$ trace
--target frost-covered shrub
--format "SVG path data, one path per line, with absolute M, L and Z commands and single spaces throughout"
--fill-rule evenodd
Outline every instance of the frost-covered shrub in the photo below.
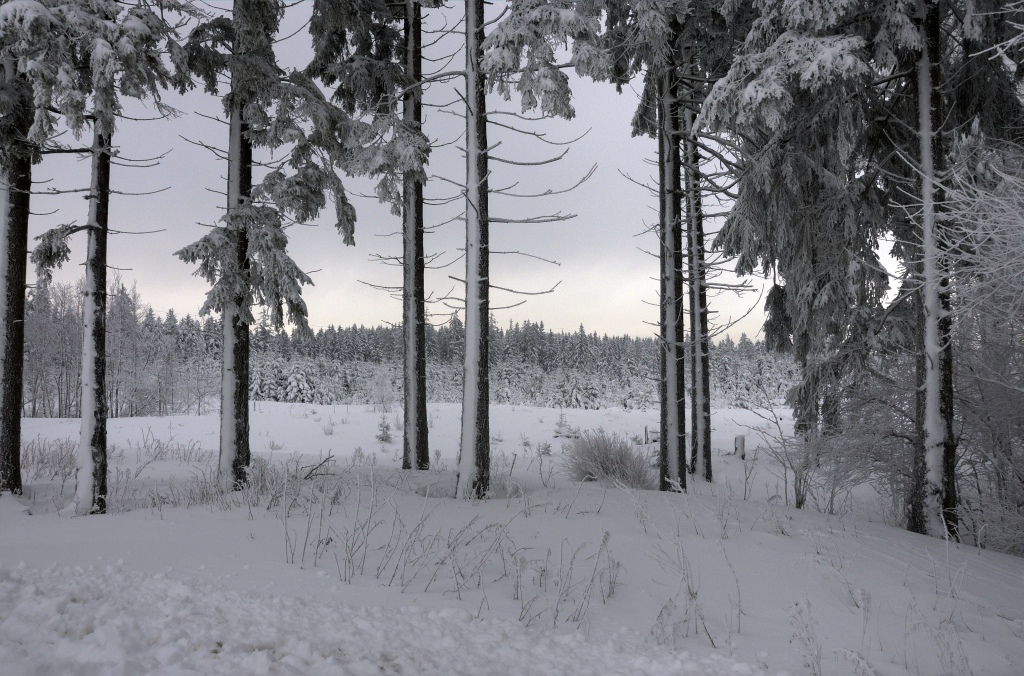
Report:
M 633 445 L 624 437 L 616 433 L 610 434 L 600 428 L 594 432 L 590 430 L 583 432 L 566 446 L 567 459 L 567 472 L 574 481 L 584 481 L 597 480 L 619 482 L 631 488 L 650 489 L 656 488 L 651 456 L 639 447 Z
M 69 437 L 64 439 L 45 439 L 38 437 L 34 440 L 28 441 L 23 447 L 21 455 L 21 469 L 23 482 L 27 484 L 43 481 L 60 480 L 62 488 L 74 475 L 76 470 L 75 459 L 78 443 Z

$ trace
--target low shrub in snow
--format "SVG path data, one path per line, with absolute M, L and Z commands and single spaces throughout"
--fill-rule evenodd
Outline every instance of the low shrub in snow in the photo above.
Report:
M 64 439 L 45 439 L 39 437 L 24 444 L 21 455 L 21 463 L 22 479 L 24 483 L 35 483 L 39 481 L 48 481 L 59 480 L 62 492 L 65 484 L 75 476 L 76 466 L 75 461 L 78 443 L 69 437 Z
M 655 489 L 655 477 L 652 467 L 652 459 L 648 453 L 633 445 L 624 437 L 616 433 L 610 434 L 600 428 L 595 431 L 584 431 L 566 446 L 568 475 L 575 481 L 605 480 L 623 484 L 631 488 L 646 489 Z

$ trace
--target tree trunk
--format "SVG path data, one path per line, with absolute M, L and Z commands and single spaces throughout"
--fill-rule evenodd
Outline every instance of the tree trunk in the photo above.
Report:
M 252 186 L 252 147 L 242 115 L 242 104 L 237 100 L 232 107 L 229 122 L 228 216 L 228 234 L 235 246 L 235 261 L 225 262 L 235 268 L 229 274 L 237 275 L 241 292 L 230 302 L 226 302 L 223 309 L 222 327 L 223 335 L 222 360 L 220 455 L 219 463 L 220 481 L 224 490 L 239 490 L 245 486 L 250 462 L 248 396 L 249 384 L 249 327 L 245 319 L 249 305 L 248 288 L 248 238 L 244 227 L 230 221 L 237 209 L 248 201 Z
M 466 261 L 464 386 L 461 439 L 456 497 L 485 497 L 489 487 L 489 444 L 488 393 L 489 313 L 488 161 L 487 149 L 485 77 L 481 69 L 484 28 L 484 0 L 466 0 L 466 157 L 467 161 L 466 184 Z
M 936 178 L 944 169 L 945 155 L 941 132 L 934 129 L 935 122 L 943 120 L 944 108 L 941 89 L 941 20 L 938 0 L 922 1 L 925 12 L 924 28 L 925 45 L 918 63 L 918 103 L 921 144 L 922 242 L 922 264 L 925 334 L 925 453 L 926 475 L 925 516 L 930 535 L 946 534 L 952 536 L 956 535 L 955 442 L 952 433 L 952 353 L 948 282 L 940 254 L 942 244 L 937 225 L 937 216 L 943 199 L 941 189 L 936 183 Z
M 403 469 L 429 469 L 429 457 L 426 397 L 426 350 L 425 319 L 423 183 L 415 172 L 406 172 L 403 178 L 403 232 L 404 244 L 403 267 L 404 279 L 403 302 L 404 364 L 404 426 Z M 406 0 L 405 37 L 405 73 L 414 85 L 422 80 L 421 46 L 422 34 L 420 3 L 416 0 Z M 403 121 L 412 129 L 419 130 L 422 123 L 422 89 L 412 85 L 403 98 Z
M 668 490 L 676 480 L 685 491 L 685 353 L 683 346 L 685 316 L 682 289 L 682 187 L 681 180 L 682 164 L 679 145 L 681 139 L 678 80 L 670 67 L 661 77 L 659 88 L 658 128 L 661 213 L 660 226 L 661 296 L 662 390 L 663 394 L 660 448 L 660 490 Z
M 692 441 L 691 448 L 692 472 L 706 481 L 712 482 L 710 406 L 710 344 L 708 321 L 702 199 L 700 191 L 700 153 L 696 141 L 694 125 L 695 112 L 687 107 L 683 112 L 685 122 L 683 142 L 686 150 L 685 172 L 689 254 L 690 305 L 692 357 L 691 384 L 692 400 L 691 429 Z
M 915 340 L 916 352 L 915 356 L 914 427 L 912 450 L 912 464 L 907 502 L 907 528 L 912 532 L 926 534 L 928 525 L 925 517 L 926 469 L 924 439 L 925 383 L 927 370 L 924 349 L 924 319 L 922 301 L 923 293 L 919 289 L 915 294 Z M 921 267 L 915 263 L 915 267 Z M 918 275 L 918 271 L 913 272 Z
M 32 158 L 27 155 L 14 157 L 4 176 L 0 176 L 0 252 L 0 274 L 3 280 L 4 291 L 0 296 L 0 323 L 0 340 L 4 341 L 0 355 L 0 379 L 2 383 L 2 400 L 0 404 L 0 491 L 10 491 L 14 494 L 22 494 L 22 485 L 20 463 L 24 357 L 24 332 L 27 244 L 31 184 Z
M 935 181 L 944 168 L 944 148 L 941 132 L 934 129 L 934 124 L 943 120 L 944 109 L 941 88 L 941 32 L 940 7 L 937 0 L 922 1 L 919 6 L 925 10 L 923 26 L 925 41 L 917 66 L 922 207 L 921 211 L 925 373 L 924 438 L 926 473 L 925 517 L 929 533 L 936 536 L 942 533 L 955 536 L 957 527 L 955 477 L 951 475 L 955 462 L 955 441 L 952 436 L 953 423 L 951 320 L 949 314 L 948 279 L 940 256 L 941 238 L 937 230 L 937 216 L 943 196 Z
M 89 217 L 83 314 L 84 329 L 81 371 L 81 436 L 78 454 L 76 491 L 72 502 L 62 512 L 72 515 L 76 514 L 105 513 L 107 496 L 107 400 L 105 394 L 106 366 L 107 245 L 111 164 L 110 137 L 96 129 L 94 133 Z
M 667 340 L 669 311 L 667 301 L 669 295 L 668 286 L 668 277 L 665 273 L 671 257 L 665 246 L 666 218 L 666 195 L 665 168 L 667 147 L 662 120 L 662 107 L 659 103 L 657 129 L 659 181 L 658 191 L 659 218 L 657 227 L 659 258 L 659 338 L 658 351 L 659 421 L 659 491 L 670 491 L 672 473 L 668 437 L 668 426 L 670 405 L 668 383 L 669 374 Z M 659 102 L 661 84 L 659 80 Z
M 20 102 L 24 109 L 18 128 L 23 138 L 15 139 L 6 150 L 0 169 L 0 281 L 3 285 L 0 295 L 0 418 L 0 492 L 9 491 L 16 495 L 22 493 L 21 464 L 21 429 L 23 394 L 25 298 L 32 169 L 31 149 L 25 145 L 23 137 L 31 125 L 31 95 L 26 86 L 24 99 Z M 5 79 L 14 78 L 14 63 L 9 59 L 2 68 Z

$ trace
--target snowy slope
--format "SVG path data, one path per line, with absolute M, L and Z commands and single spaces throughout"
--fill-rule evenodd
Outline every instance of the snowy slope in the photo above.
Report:
M 496 406 L 492 415 L 494 496 L 483 503 L 450 500 L 459 426 L 457 405 L 430 405 L 432 471 L 412 474 L 398 469 L 401 435 L 392 410 L 257 403 L 253 415 L 253 450 L 268 458 L 266 490 L 223 500 L 201 499 L 215 460 L 216 418 L 111 419 L 111 441 L 119 446 L 111 481 L 115 514 L 70 519 L 57 516 L 59 482 L 37 477 L 21 502 L 0 500 L 0 661 L 7 673 L 660 673 L 1024 674 L 1024 560 L 907 533 L 884 524 L 885 504 L 867 488 L 855 490 L 842 517 L 786 508 L 778 470 L 761 453 L 745 483 L 743 462 L 728 454 L 733 436 L 761 423 L 749 410 L 714 411 L 715 480 L 679 496 L 571 481 L 558 471 L 562 461 L 559 410 Z M 644 426 L 656 427 L 655 412 L 566 410 L 566 425 L 643 436 Z M 74 421 L 26 420 L 26 440 L 73 436 Z M 393 427 L 391 444 L 376 441 L 382 417 Z M 327 454 L 334 457 L 303 480 Z M 553 455 L 536 454 L 548 442 Z M 295 479 L 285 483 L 285 462 Z

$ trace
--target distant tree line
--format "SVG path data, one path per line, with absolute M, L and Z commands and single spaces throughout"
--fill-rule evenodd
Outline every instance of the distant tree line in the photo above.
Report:
M 581 408 L 647 408 L 657 405 L 658 346 L 655 337 L 603 336 L 581 329 L 572 333 L 550 331 L 540 322 L 511 323 L 505 329 L 492 320 L 490 327 L 491 398 L 493 402 Z M 172 309 L 161 318 L 136 293 L 116 280 L 109 290 L 106 351 L 107 358 L 106 401 L 110 417 L 215 413 L 220 376 L 221 330 L 217 318 L 178 317 Z M 312 332 L 280 331 L 261 321 L 253 330 L 250 399 L 310 403 L 394 403 L 401 399 L 402 326 L 330 327 Z M 27 417 L 77 417 L 80 413 L 80 371 L 82 320 L 81 292 L 75 285 L 57 283 L 35 289 L 28 297 L 26 316 L 26 354 L 23 413 Z M 771 353 L 742 335 L 738 343 L 727 337 L 713 347 L 714 376 L 711 392 L 720 405 L 756 404 L 765 390 L 778 400 L 798 378 L 798 369 L 790 357 Z M 432 402 L 459 402 L 461 397 L 464 330 L 457 315 L 448 324 L 427 327 L 427 399 Z

